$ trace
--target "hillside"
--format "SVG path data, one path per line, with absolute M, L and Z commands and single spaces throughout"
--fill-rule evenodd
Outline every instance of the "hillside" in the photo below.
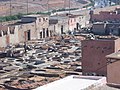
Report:
M 12 15 L 14 14 L 21 13 L 25 13 L 29 12 L 27 13 L 36 12 L 41 12 L 49 10 L 53 10 L 63 8 L 68 8 L 69 6 L 69 0 L 11 0 L 11 2 L 10 4 L 10 0 L 0 0 L 0 13 L 1 11 L 0 15 L 2 16 L 6 15 L 4 16 L 12 14 Z M 80 8 L 89 3 L 85 0 L 70 0 L 70 8 Z

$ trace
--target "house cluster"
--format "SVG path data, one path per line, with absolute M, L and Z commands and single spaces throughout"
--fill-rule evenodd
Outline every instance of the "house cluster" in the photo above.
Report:
M 21 19 L 21 21 L 19 21 L 13 24 L 6 25 L 4 26 L 5 25 L 0 25 L 0 42 L 3 42 L 1 43 L 0 43 L 0 47 L 4 47 L 10 44 L 16 44 L 20 42 L 25 42 L 31 40 L 36 40 L 44 38 L 50 37 L 54 35 L 58 34 L 58 35 L 70 32 L 73 32 L 75 30 L 79 30 L 81 27 L 80 22 L 83 18 L 83 16 L 81 15 L 65 14 L 63 15 L 50 16 L 46 15 L 31 15 L 23 16 Z
M 110 12 L 106 11 L 102 11 L 98 14 L 94 14 L 93 11 L 90 11 L 90 15 L 91 31 L 94 35 L 89 38 L 88 38 L 85 40 L 81 41 L 82 55 L 82 61 L 81 59 L 82 67 L 82 73 L 83 75 L 92 76 L 106 76 L 107 78 L 107 84 L 113 86 L 119 87 L 120 85 L 120 75 L 119 71 L 120 65 L 120 37 L 119 39 L 120 33 L 120 8 L 116 8 L 115 10 Z
M 115 10 L 113 11 L 100 11 L 99 14 L 94 14 L 94 11 L 90 11 L 90 21 L 95 22 L 99 22 L 97 21 L 101 22 L 105 21 L 116 22 L 114 21 L 118 22 L 117 21 L 119 22 L 120 18 L 120 8 L 115 8 Z
M 94 34 L 107 35 L 115 35 L 119 36 L 120 34 L 120 8 L 117 8 L 113 11 L 102 11 L 98 13 L 100 14 L 94 14 L 94 11 L 90 11 L 90 22 L 92 23 L 91 30 Z
M 16 48 L 9 47 L 12 48 L 5 52 L 6 56 L 1 59 L 0 72 L 2 72 L 1 76 L 2 76 L 1 82 L 3 82 L 2 88 L 22 89 L 49 90 L 55 90 L 59 87 L 64 90 L 68 89 L 73 90 L 78 86 L 78 90 L 88 89 L 92 89 L 93 87 L 97 87 L 100 85 L 106 84 L 106 78 L 107 76 L 107 84 L 113 86 L 120 87 L 120 74 L 119 70 L 120 66 L 120 36 L 120 23 L 119 19 L 120 15 L 120 9 L 116 7 L 115 11 L 107 12 L 100 12 L 100 14 L 94 14 L 93 11 L 90 11 L 90 18 L 91 32 L 83 32 L 79 30 L 86 25 L 84 24 L 85 17 L 81 15 L 65 14 L 57 15 L 53 16 L 41 15 L 31 15 L 23 16 L 20 21 L 6 26 L 0 25 L 0 43 L 0 47 L 4 47 L 10 44 L 14 44 L 21 43 L 18 45 L 12 45 Z M 26 47 L 20 42 L 26 42 Z M 74 88 L 71 84 L 71 82 L 75 83 Z M 13 50 L 13 54 L 7 55 L 7 54 L 12 52 Z M 9 71 L 8 75 L 3 75 L 8 72 Z M 19 54 L 16 55 L 17 49 Z M 6 79 L 10 79 L 7 82 Z M 106 89 L 100 89 L 103 90 L 108 90 Z M 68 35 L 68 33 L 71 34 L 72 35 Z M 104 75 L 105 77 L 100 77 Z M 73 32 L 76 31 L 76 34 Z M 23 54 L 21 55 L 21 51 Z M 80 85 L 82 82 L 82 86 Z M 67 76 L 72 75 L 74 76 Z M 15 55 L 14 53 L 15 50 Z M 96 90 L 98 89 L 93 89 Z

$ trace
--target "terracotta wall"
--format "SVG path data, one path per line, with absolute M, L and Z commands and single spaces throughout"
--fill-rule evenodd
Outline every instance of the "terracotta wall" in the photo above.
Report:
M 93 14 L 92 17 L 91 21 L 92 19 L 92 21 L 96 20 L 101 21 L 106 21 L 110 20 L 108 21 L 113 20 L 120 20 L 120 14 L 111 13 L 107 12 L 101 12 L 98 14 Z
M 89 75 L 87 74 L 92 75 L 94 73 L 96 73 L 96 75 L 105 75 L 106 77 L 107 71 L 107 67 L 106 63 L 107 65 L 106 61 L 107 63 L 105 56 L 114 52 L 115 51 L 115 47 L 114 49 L 115 45 L 114 40 L 85 40 L 83 41 L 82 42 L 82 63 L 83 75 Z
M 120 70 L 119 72 L 120 66 L 120 60 L 115 61 L 117 62 L 110 63 L 107 67 L 107 82 L 110 83 L 119 84 L 120 86 Z

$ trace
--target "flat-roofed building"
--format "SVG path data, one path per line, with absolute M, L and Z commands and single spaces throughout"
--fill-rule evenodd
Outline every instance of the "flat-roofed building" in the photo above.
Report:
M 12 26 L 5 26 L 1 25 L 0 28 L 0 47 L 5 47 L 10 44 L 14 44 L 19 43 L 18 34 L 18 29 L 16 27 Z
M 99 22 L 95 22 L 97 23 L 93 23 L 91 31 L 95 34 L 100 35 L 115 35 L 120 36 L 120 23 L 114 23 L 110 22 L 112 23 L 107 22 L 109 23 Z
M 96 88 L 106 84 L 106 78 L 104 77 L 90 76 L 78 76 L 72 75 L 74 76 L 68 76 L 64 78 L 53 82 L 42 86 L 35 89 L 33 90 L 88 90 Z
M 99 22 L 108 21 L 114 21 L 119 22 L 120 18 L 120 8 L 116 8 L 115 10 L 111 11 L 100 11 L 99 14 L 94 14 L 94 11 L 90 11 L 90 21 L 93 22 L 97 22 L 101 21 Z
M 120 65 L 120 50 L 119 52 L 113 53 L 109 55 L 106 56 L 108 64 L 107 65 L 107 80 L 108 84 L 118 86 L 120 87 L 120 71 L 119 73 Z
M 45 15 L 26 15 L 28 16 L 24 16 L 20 19 L 22 20 L 18 22 L 11 25 L 12 26 L 14 26 L 18 29 L 19 33 L 18 37 L 19 35 L 19 42 L 23 42 L 31 40 L 35 40 L 45 38 L 52 36 L 52 32 L 54 31 L 50 30 L 49 29 L 49 16 Z
M 67 14 L 62 14 L 60 15 L 51 16 L 50 19 L 50 29 L 54 29 L 52 30 L 54 31 L 58 34 L 61 34 L 76 31 L 74 30 L 79 30 L 81 28 L 81 24 L 84 24 L 82 23 L 83 19 L 83 16 L 81 15 L 77 15 L 69 14 L 71 15 Z
M 118 51 L 120 48 L 120 39 L 116 38 L 100 38 L 102 39 L 98 38 L 100 39 L 90 40 L 83 40 L 82 43 L 82 71 L 83 75 L 91 75 L 106 76 L 107 74 L 107 63 L 106 58 L 105 56 Z

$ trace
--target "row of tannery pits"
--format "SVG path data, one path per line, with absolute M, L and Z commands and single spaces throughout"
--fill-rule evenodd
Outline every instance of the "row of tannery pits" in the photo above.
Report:
M 17 45 L 10 45 L 3 49 L 1 49 L 0 56 L 0 90 L 27 90 L 34 89 L 45 84 L 49 83 L 64 77 L 70 75 L 81 75 L 81 70 L 82 72 L 81 65 L 81 44 L 80 39 L 76 38 L 77 37 L 70 36 L 64 35 L 66 36 L 55 36 L 51 38 L 47 38 L 43 40 L 37 40 L 21 43 L 20 43 Z

